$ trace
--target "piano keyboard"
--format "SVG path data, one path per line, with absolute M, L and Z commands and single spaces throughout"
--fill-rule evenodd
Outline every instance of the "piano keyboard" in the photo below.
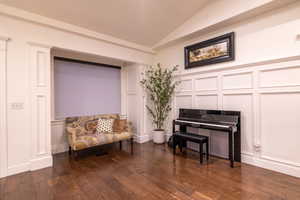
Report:
M 224 125 L 220 125 L 207 123 L 197 122 L 188 121 L 180 120 L 175 120 L 176 122 L 180 122 L 192 124 L 204 125 L 216 127 L 226 128 L 230 128 L 230 126 Z

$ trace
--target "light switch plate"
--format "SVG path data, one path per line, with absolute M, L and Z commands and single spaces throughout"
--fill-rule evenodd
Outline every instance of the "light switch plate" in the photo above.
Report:
M 20 110 L 24 109 L 24 103 L 22 102 L 15 102 L 11 103 L 11 109 L 14 110 Z

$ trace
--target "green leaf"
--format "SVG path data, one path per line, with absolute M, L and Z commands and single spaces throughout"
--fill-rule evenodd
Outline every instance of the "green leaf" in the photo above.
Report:
M 159 62 L 156 67 L 150 67 L 143 74 L 145 78 L 140 81 L 141 84 L 145 90 L 152 104 L 146 106 L 148 111 L 150 114 L 155 125 L 157 129 L 162 129 L 170 111 L 171 111 L 171 102 L 176 86 L 178 86 L 180 82 L 174 80 L 174 73 L 178 70 L 178 66 L 173 67 L 170 69 L 167 68 L 163 69 Z

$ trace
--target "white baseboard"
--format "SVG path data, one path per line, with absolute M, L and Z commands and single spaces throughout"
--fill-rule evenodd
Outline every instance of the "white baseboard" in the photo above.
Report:
M 255 157 L 254 155 L 246 153 L 242 153 L 242 163 L 244 163 L 258 167 L 263 168 L 281 173 L 300 178 L 300 167 L 287 163 L 282 162 L 278 162 L 273 160 L 260 157 Z M 213 155 L 220 157 L 225 158 L 224 155 L 213 153 Z M 192 149 L 196 151 L 198 151 L 198 148 L 195 149 L 190 147 Z
M 52 159 L 52 155 L 49 156 L 32 160 L 29 162 L 24 163 L 16 165 L 15 165 L 8 167 L 7 174 L 7 176 L 9 176 L 17 174 L 28 171 L 32 171 L 48 167 L 51 167 L 53 163 Z
M 30 165 L 30 170 L 32 171 L 48 167 L 50 167 L 54 164 L 53 163 L 52 155 L 50 155 L 45 157 L 44 157 L 31 160 Z
M 140 143 L 145 143 L 151 140 L 149 135 L 144 135 L 140 136 L 136 135 L 134 138 L 135 142 Z
M 165 133 L 166 141 L 167 143 L 169 139 L 172 135 L 172 133 L 166 133 L 166 135 Z
M 30 169 L 30 163 L 28 162 L 24 163 L 16 165 L 15 165 L 8 167 L 7 172 L 7 176 L 9 176 L 24 172 L 29 171 Z
M 146 135 L 139 136 L 135 136 L 135 141 L 138 143 L 144 143 L 148 142 L 152 140 L 152 135 L 150 134 L 144 134 Z M 169 138 L 172 134 L 165 134 L 166 140 L 167 143 Z
M 67 152 L 69 149 L 68 144 L 63 144 L 59 145 L 52 145 L 52 154 L 56 154 L 64 152 Z
M 281 173 L 293 176 L 300 178 L 300 167 L 293 166 L 286 164 L 274 161 L 269 160 L 262 158 L 255 157 L 250 155 L 247 155 L 243 154 L 242 157 L 242 162 L 245 163 L 259 167 L 275 171 Z

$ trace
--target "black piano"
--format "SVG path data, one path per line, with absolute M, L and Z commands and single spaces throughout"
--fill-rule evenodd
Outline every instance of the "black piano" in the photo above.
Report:
M 175 126 L 179 124 L 179 131 L 182 133 L 187 133 L 187 127 L 199 128 L 213 130 L 221 131 L 228 135 L 228 139 L 229 157 L 231 167 L 234 167 L 234 161 L 241 162 L 241 113 L 238 111 L 209 110 L 192 109 L 179 109 L 179 118 L 173 121 L 173 133 L 175 133 Z

